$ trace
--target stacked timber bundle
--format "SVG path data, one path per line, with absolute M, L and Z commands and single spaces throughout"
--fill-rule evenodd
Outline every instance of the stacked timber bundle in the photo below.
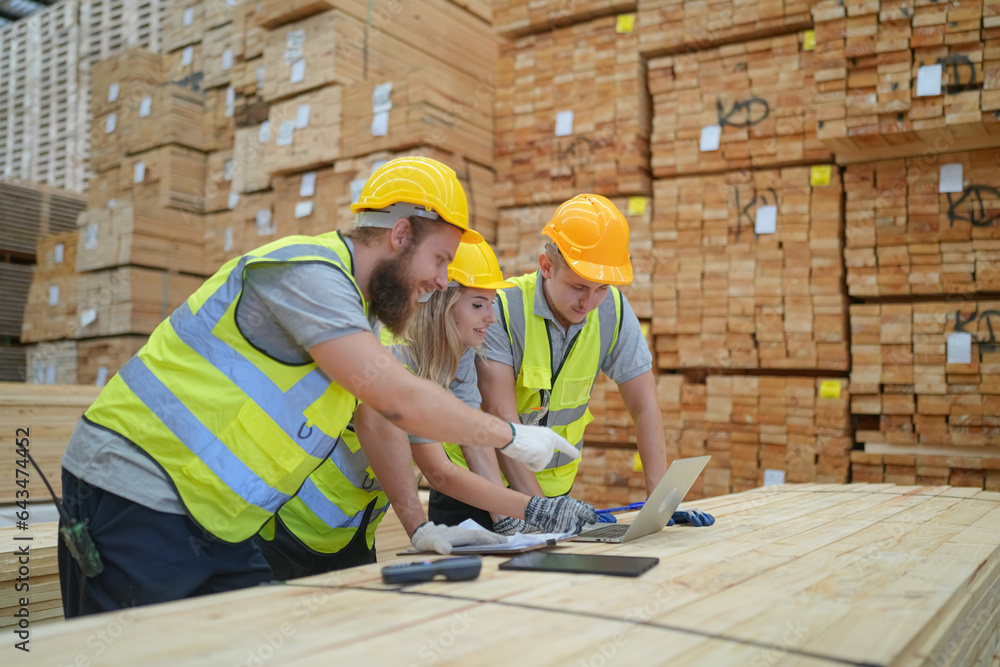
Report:
M 936 454 L 879 454 L 853 450 L 850 454 L 852 481 L 867 483 L 887 483 L 911 486 L 942 486 L 947 485 L 979 488 L 988 491 L 1000 491 L 1000 453 L 985 457 L 980 451 L 952 452 L 942 451 Z
M 0 251 L 6 259 L 13 257 L 28 260 L 34 259 L 37 245 L 43 236 L 69 231 L 75 228 L 77 216 L 85 206 L 84 197 L 77 193 L 36 183 L 18 182 L 0 182 Z
M 1000 357 L 994 332 L 1000 327 L 1000 302 L 969 298 L 947 302 L 897 303 L 855 305 L 851 307 L 853 414 L 869 416 L 857 432 L 868 453 L 919 454 L 924 448 L 973 447 L 988 455 L 1000 455 L 988 449 L 1000 446 L 1000 381 L 997 374 Z
M 77 341 L 77 383 L 99 386 L 105 385 L 148 340 L 147 335 L 124 335 L 86 339 Z
M 204 99 L 202 95 L 175 84 L 169 84 L 152 90 L 138 101 L 138 111 L 131 117 L 124 118 L 120 126 L 123 152 L 130 155 L 142 153 L 158 147 L 174 144 L 201 151 L 206 149 L 206 135 L 203 119 L 205 115 Z
M 197 213 L 203 212 L 204 203 L 204 189 L 206 177 L 206 157 L 204 153 L 187 147 L 172 144 L 153 149 L 140 154 L 123 157 L 120 163 L 119 178 L 119 197 L 150 197 L 156 205 L 165 209 L 172 208 Z
M 762 2 L 746 3 L 735 0 L 713 0 L 709 2 L 693 2 L 681 0 L 639 0 L 636 25 L 641 53 L 652 56 L 691 51 L 778 34 L 784 34 L 812 27 L 813 21 L 809 11 L 814 0 L 771 0 Z
M 24 381 L 32 384 L 65 385 L 78 384 L 78 341 L 71 339 L 39 342 L 26 347 L 26 364 Z
M 652 59 L 649 63 L 649 85 L 654 107 L 651 147 L 653 174 L 658 178 L 680 175 L 779 165 L 831 162 L 832 156 L 816 137 L 816 108 L 818 100 L 813 78 L 816 52 L 804 50 L 802 32 Z
M 816 26 L 817 53 L 821 63 L 815 77 L 824 92 L 840 93 L 820 107 L 818 137 L 844 163 L 1000 146 L 1000 34 L 1000 22 L 993 0 L 959 0 L 943 3 L 888 0 L 848 6 L 838 0 L 820 0 L 813 9 Z
M 935 155 L 849 166 L 844 175 L 847 196 L 846 257 L 849 294 L 862 298 L 908 295 L 968 294 L 1000 291 L 1000 188 L 1000 149 Z
M 501 209 L 499 216 L 495 248 L 504 275 L 518 275 L 538 269 L 538 257 L 548 239 L 540 234 L 549 221 L 559 204 L 548 204 Z M 610 199 L 626 218 L 629 225 L 630 237 L 629 249 L 633 270 L 633 280 L 631 285 L 617 286 L 628 299 L 637 317 L 650 320 L 654 312 L 652 270 L 654 265 L 651 223 L 653 219 L 653 204 L 649 197 L 614 197 Z
M 652 228 L 657 265 L 653 286 L 653 329 L 660 368 L 748 368 L 840 370 L 848 369 L 846 296 L 842 291 L 841 186 L 838 171 L 827 168 L 789 168 L 656 180 Z
M 14 628 L 20 620 L 14 615 L 22 609 L 20 601 L 30 590 L 30 619 L 33 623 L 48 619 L 59 619 L 63 617 L 62 600 L 58 574 L 57 545 L 59 539 L 58 522 L 32 522 L 27 532 L 14 526 L 0 528 L 0 629 Z M 19 571 L 24 565 L 22 548 L 29 548 L 30 558 L 29 582 Z M 29 468 L 31 475 L 35 475 L 34 470 Z M 25 582 L 31 588 L 24 588 Z
M 30 385 L 19 383 L 0 383 L 0 417 L 4 424 L 10 425 L 0 437 L 0 444 L 6 452 L 15 452 L 15 429 L 21 427 L 29 429 L 30 453 L 48 479 L 57 496 L 61 495 L 60 461 L 68 441 L 80 417 L 97 397 L 99 389 L 94 387 Z M 16 499 L 15 469 L 17 465 L 14 456 L 6 456 L 0 463 L 0 503 L 13 503 Z M 36 489 L 44 489 L 43 485 L 31 483 L 32 498 Z M 33 481 L 37 473 L 32 469 Z M 38 502 L 43 501 L 39 494 Z
M 636 0 L 578 0 L 568 3 L 563 0 L 514 0 L 510 2 L 496 2 L 493 12 L 493 24 L 497 33 L 506 37 L 515 37 L 537 32 L 559 28 L 603 16 L 633 13 L 628 20 L 634 22 L 634 15 L 637 5 Z
M 26 305 L 23 311 L 23 324 L 20 331 L 21 341 L 27 343 L 71 338 L 75 329 L 75 321 L 77 310 L 77 278 L 75 260 L 77 244 L 75 231 L 43 236 L 38 243 L 38 264 L 32 277 Z
M 585 191 L 608 196 L 650 195 L 649 149 L 650 115 L 645 62 L 639 55 L 635 33 L 616 31 L 617 18 L 611 16 L 552 31 L 526 36 L 504 45 L 501 50 L 496 102 L 496 135 L 497 203 L 502 207 L 521 206 L 536 203 L 559 203 Z

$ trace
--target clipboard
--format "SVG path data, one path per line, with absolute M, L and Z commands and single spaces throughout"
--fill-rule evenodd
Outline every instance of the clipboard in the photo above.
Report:
M 608 575 L 615 576 L 637 577 L 658 564 L 659 558 L 573 553 L 543 552 L 535 552 L 520 555 L 499 565 L 499 570 L 516 570 Z

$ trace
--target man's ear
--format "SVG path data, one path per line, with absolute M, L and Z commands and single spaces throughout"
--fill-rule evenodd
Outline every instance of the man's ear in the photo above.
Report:
M 410 223 L 407 218 L 399 218 L 394 224 L 390 231 L 389 237 L 390 249 L 396 251 L 404 247 L 408 244 L 412 232 Z
M 547 280 L 551 279 L 554 274 L 554 265 L 551 259 L 546 252 L 543 251 L 539 256 L 539 266 L 543 278 Z

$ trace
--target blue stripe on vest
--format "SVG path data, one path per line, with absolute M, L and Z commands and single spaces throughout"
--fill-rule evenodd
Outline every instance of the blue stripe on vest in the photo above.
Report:
M 271 487 L 257 475 L 189 411 L 187 407 L 153 374 L 138 356 L 134 356 L 121 370 L 119 374 L 136 396 L 159 417 L 175 436 L 235 493 L 248 503 L 274 513 L 291 497 Z
M 331 528 L 358 528 L 365 512 L 361 511 L 350 517 L 322 493 L 311 479 L 307 479 L 297 495 L 316 516 Z M 388 506 L 386 505 L 374 511 L 370 520 L 372 521 L 378 516 L 385 512 Z
M 353 452 L 340 441 L 333 451 L 329 455 L 330 460 L 344 476 L 355 488 L 365 491 L 381 490 L 376 481 L 368 475 L 367 468 L 369 463 L 362 449 Z

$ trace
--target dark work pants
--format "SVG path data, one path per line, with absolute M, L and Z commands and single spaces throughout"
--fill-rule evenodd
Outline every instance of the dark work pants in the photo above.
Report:
M 222 541 L 206 532 L 187 516 L 156 511 L 86 483 L 64 469 L 62 473 L 63 504 L 70 517 L 87 522 L 90 534 L 102 559 L 104 571 L 95 578 L 85 578 L 61 538 L 58 545 L 58 562 L 64 612 L 67 618 L 245 588 L 272 581 L 272 572 L 254 542 L 249 540 L 234 544 Z
M 493 530 L 493 523 L 490 512 L 467 504 L 431 488 L 430 495 L 428 513 L 429 520 L 436 524 L 441 524 L 451 526 L 456 526 L 466 519 L 472 519 L 488 530 Z
M 261 552 L 271 567 L 276 579 L 284 581 L 372 563 L 376 562 L 376 550 L 367 546 L 367 529 L 376 501 L 373 500 L 366 509 L 360 527 L 352 540 L 340 551 L 330 554 L 320 553 L 304 545 L 285 525 L 278 515 L 275 520 L 275 535 L 273 540 L 266 540 L 259 535 L 254 538 Z

